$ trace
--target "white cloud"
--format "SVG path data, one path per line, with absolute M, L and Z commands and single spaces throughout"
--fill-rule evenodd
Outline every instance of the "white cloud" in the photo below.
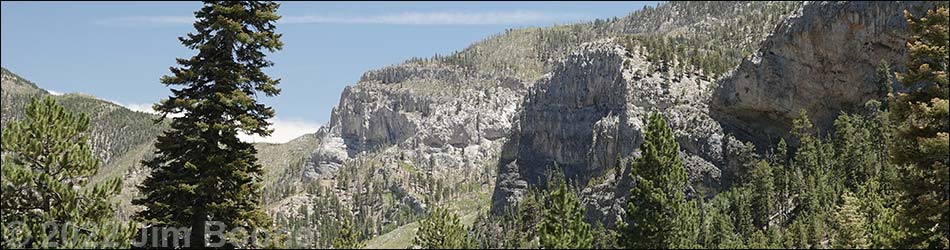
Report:
M 136 103 L 128 104 L 124 104 L 116 102 L 112 102 L 127 108 L 131 110 L 141 112 L 153 114 L 158 114 L 152 108 L 152 104 L 150 103 L 142 103 L 138 104 Z
M 401 25 L 504 25 L 538 23 L 565 22 L 588 19 L 588 16 L 575 13 L 560 13 L 518 10 L 514 11 L 454 12 L 449 11 L 433 12 L 408 12 L 371 15 L 319 15 L 285 16 L 277 22 L 287 24 L 378 24 Z M 186 25 L 194 22 L 194 17 L 186 16 L 129 16 L 97 20 L 96 24 L 107 26 L 134 27 L 145 25 Z
M 268 137 L 263 137 L 256 135 L 248 136 L 250 135 L 239 134 L 238 136 L 242 141 L 249 142 L 285 143 L 302 135 L 315 132 L 320 128 L 321 124 L 302 120 L 274 118 L 268 121 L 273 124 L 269 127 L 275 131 Z
M 273 143 L 285 143 L 302 135 L 315 132 L 321 127 L 321 124 L 312 122 L 294 119 L 287 119 L 273 118 L 268 121 L 273 124 L 269 127 L 275 131 L 268 137 L 263 137 L 256 135 L 251 136 L 243 134 L 237 135 L 242 141 L 254 143 L 258 142 Z M 106 100 L 134 111 L 142 112 L 152 114 L 159 114 L 151 108 L 153 103 L 124 103 Z M 183 116 L 180 114 L 169 114 L 169 118 Z
M 133 111 L 141 112 L 150 114 L 161 115 L 152 109 L 153 103 L 125 103 L 109 100 L 103 100 L 121 106 Z M 168 114 L 167 118 L 179 117 L 184 116 L 181 114 Z
M 50 95 L 57 96 L 62 96 L 64 93 L 51 90 L 46 90 Z
M 280 22 L 290 24 L 324 23 L 335 24 L 380 24 L 403 25 L 491 25 L 514 24 L 539 23 L 582 19 L 582 15 L 567 13 L 557 13 L 530 11 L 507 11 L 499 12 L 409 12 L 388 14 L 359 16 L 349 15 L 321 15 L 287 16 L 281 19 Z
M 295 119 L 287 119 L 273 118 L 268 121 L 273 124 L 269 127 L 275 131 L 268 137 L 263 137 L 256 135 L 251 136 L 243 134 L 238 135 L 239 139 L 246 142 L 284 143 L 308 133 L 316 132 L 321 126 L 321 124 Z M 108 100 L 104 100 L 113 103 L 134 111 L 142 112 L 152 114 L 159 114 L 152 109 L 152 103 L 125 103 Z M 169 114 L 167 118 L 177 117 L 181 117 L 183 114 Z

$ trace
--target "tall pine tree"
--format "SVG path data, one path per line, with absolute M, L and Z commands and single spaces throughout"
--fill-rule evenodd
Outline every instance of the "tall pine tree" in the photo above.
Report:
M 833 244 L 834 248 L 855 249 L 861 249 L 870 247 L 865 216 L 859 209 L 860 205 L 858 199 L 849 192 L 845 192 L 842 196 L 843 203 L 838 207 L 835 216 L 837 227 L 837 235 L 834 239 Z
M 119 223 L 115 216 L 115 206 L 111 199 L 121 191 L 121 181 L 118 177 L 96 184 L 87 182 L 97 172 L 100 163 L 89 147 L 89 136 L 86 132 L 89 127 L 89 117 L 80 113 L 72 113 L 56 103 L 50 96 L 40 100 L 32 99 L 26 108 L 25 117 L 22 121 L 13 121 L 3 128 L 0 150 L 2 161 L 0 184 L 2 195 L 0 210 L 3 225 L 0 245 L 3 249 L 14 248 L 97 248 L 128 247 L 131 227 Z
M 950 248 L 950 175 L 948 163 L 950 159 L 950 115 L 948 101 L 948 39 L 948 9 L 945 5 L 928 11 L 926 17 L 918 18 L 904 11 L 912 33 L 907 42 L 908 55 L 907 74 L 897 74 L 898 80 L 909 89 L 909 93 L 898 94 L 891 102 L 892 121 L 896 123 L 894 142 L 891 146 L 890 153 L 893 162 L 902 168 L 901 182 L 904 198 L 903 222 L 907 235 L 905 247 Z
M 683 161 L 680 157 L 679 146 L 661 114 L 653 112 L 647 122 L 648 126 L 645 131 L 645 141 L 641 148 L 642 156 L 636 160 L 630 172 L 635 181 L 627 207 L 626 219 L 623 228 L 621 243 L 625 248 L 690 248 L 696 245 L 698 210 L 695 203 L 687 201 L 684 193 L 689 183 Z
M 751 183 L 754 191 L 752 195 L 752 200 L 753 216 L 754 222 L 757 228 L 763 229 L 768 227 L 775 209 L 775 188 L 773 180 L 772 165 L 761 159 L 752 172 Z
M 593 238 L 590 225 L 583 221 L 585 210 L 575 194 L 569 189 L 563 174 L 557 174 L 550 188 L 554 189 L 545 197 L 545 205 L 542 209 L 542 219 L 538 231 L 540 238 L 540 245 L 546 249 L 591 249 Z M 559 168 L 555 167 L 556 171 L 560 172 Z
M 194 32 L 178 39 L 187 47 L 199 51 L 191 58 L 176 60 L 180 67 L 170 67 L 171 75 L 161 77 L 162 84 L 181 87 L 170 91 L 174 94 L 153 107 L 162 114 L 182 114 L 171 121 L 171 129 L 160 136 L 155 144 L 157 157 L 143 162 L 151 169 L 151 175 L 139 186 L 143 196 L 132 203 L 146 208 L 136 215 L 136 219 L 151 226 L 191 227 L 190 247 L 202 247 L 222 243 L 220 238 L 205 239 L 205 223 L 211 221 L 222 222 L 229 230 L 236 227 L 260 230 L 269 226 L 270 221 L 260 208 L 260 177 L 262 173 L 253 145 L 238 139 L 238 133 L 266 136 L 272 132 L 266 120 L 274 116 L 273 109 L 257 102 L 254 98 L 260 93 L 269 96 L 277 96 L 279 79 L 272 79 L 261 70 L 274 64 L 266 59 L 263 49 L 272 52 L 281 49 L 280 34 L 275 33 L 275 22 L 280 18 L 276 12 L 279 4 L 271 2 L 244 1 L 208 2 L 195 14 Z
M 365 247 L 365 241 L 361 240 L 362 235 L 356 228 L 355 230 L 352 220 L 349 216 L 345 216 L 345 218 L 341 218 L 342 221 L 340 227 L 339 231 L 339 235 L 333 240 L 333 249 L 359 249 Z
M 476 244 L 474 240 L 468 235 L 468 232 L 461 223 L 458 215 L 444 208 L 438 207 L 431 211 L 425 220 L 419 221 L 420 225 L 412 244 L 423 249 L 459 249 L 474 248 Z

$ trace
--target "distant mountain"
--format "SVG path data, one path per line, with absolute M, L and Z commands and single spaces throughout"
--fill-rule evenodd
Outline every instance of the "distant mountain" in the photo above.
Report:
M 50 95 L 59 103 L 71 111 L 85 113 L 90 117 L 90 137 L 92 150 L 102 161 L 98 172 L 93 178 L 94 182 L 117 176 L 124 179 L 123 193 L 118 197 L 120 203 L 119 216 L 126 220 L 135 209 L 129 204 L 139 191 L 135 188 L 147 174 L 140 162 L 152 156 L 154 140 L 168 127 L 169 119 L 156 123 L 158 115 L 131 110 L 122 106 L 87 95 L 72 93 L 60 95 L 54 95 L 28 80 L 2 67 L 2 89 L 0 125 L 4 126 L 11 121 L 21 119 L 24 115 L 24 109 L 31 98 L 42 98 Z M 287 160 L 306 156 L 313 151 L 312 134 L 281 144 L 259 143 L 254 145 L 260 150 L 258 157 L 265 170 L 265 180 L 274 180 L 271 173 L 280 172 L 290 164 Z
M 139 161 L 151 155 L 152 144 L 157 136 L 168 126 L 165 122 L 155 123 L 156 115 L 134 111 L 113 103 L 82 94 L 73 93 L 60 95 L 54 95 L 31 82 L 3 68 L 2 73 L 2 116 L 0 116 L 0 125 L 6 125 L 9 121 L 21 119 L 24 115 L 24 108 L 29 102 L 31 98 L 41 98 L 51 96 L 70 111 L 85 113 L 90 117 L 90 144 L 94 153 L 101 159 L 101 166 L 97 174 L 93 178 L 93 182 L 113 177 L 122 176 L 125 180 L 123 192 L 120 198 L 127 205 L 134 192 L 136 182 L 128 174 L 140 166 Z M 124 206 L 119 210 L 119 215 L 124 217 L 129 215 L 129 206 Z

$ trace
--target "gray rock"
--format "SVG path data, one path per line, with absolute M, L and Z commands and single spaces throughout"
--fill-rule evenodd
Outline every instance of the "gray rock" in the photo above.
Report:
M 645 56 L 639 52 L 628 53 L 627 49 L 608 39 L 587 44 L 557 65 L 554 71 L 535 83 L 526 94 L 520 118 L 519 130 L 512 134 L 510 148 L 516 148 L 516 153 L 502 155 L 499 165 L 499 176 L 493 199 L 493 212 L 500 212 L 518 201 L 528 187 L 541 184 L 548 170 L 556 163 L 567 176 L 585 187 L 592 178 L 600 176 L 616 164 L 617 157 L 634 156 L 643 139 L 644 119 L 654 110 L 664 114 L 683 149 L 694 185 L 718 186 L 718 183 L 702 183 L 706 181 L 718 181 L 718 170 L 712 162 L 721 162 L 720 142 L 723 135 L 718 125 L 708 114 L 706 103 L 709 97 L 711 82 L 696 74 L 673 77 L 669 72 L 652 72 Z M 626 199 L 630 186 L 606 183 L 596 185 L 584 193 L 592 216 L 607 225 L 612 225 L 612 219 L 623 205 L 610 204 Z
M 906 53 L 904 45 L 909 31 L 902 12 L 905 8 L 918 15 L 931 6 L 933 2 L 808 2 L 792 17 L 782 22 L 761 45 L 757 52 L 743 61 L 733 74 L 722 81 L 716 90 L 711 103 L 713 114 L 728 130 L 743 139 L 755 142 L 761 148 L 778 142 L 777 138 L 786 137 L 793 120 L 798 117 L 800 110 L 805 110 L 816 125 L 826 131 L 841 111 L 850 112 L 858 111 L 868 100 L 879 98 L 884 95 L 874 83 L 875 69 L 881 60 L 889 62 L 896 70 L 900 70 Z

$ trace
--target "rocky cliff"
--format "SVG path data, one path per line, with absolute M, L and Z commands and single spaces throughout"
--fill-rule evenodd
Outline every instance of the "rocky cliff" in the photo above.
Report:
M 894 66 L 894 70 L 901 71 L 905 53 L 905 42 L 909 31 L 902 13 L 905 9 L 919 15 L 932 6 L 933 2 L 809 2 L 797 13 L 780 24 L 762 44 L 754 54 L 744 60 L 734 72 L 719 83 L 711 103 L 714 115 L 728 131 L 762 146 L 773 144 L 781 137 L 786 137 L 793 119 L 797 118 L 800 110 L 805 110 L 820 128 L 829 129 L 839 112 L 859 112 L 867 100 L 882 98 L 886 93 L 886 88 L 877 84 L 875 70 L 882 61 Z M 900 87 L 896 83 L 891 83 L 895 89 Z
M 516 203 L 527 189 L 541 182 L 546 171 L 557 163 L 566 174 L 586 187 L 584 195 L 591 218 L 604 219 L 617 214 L 629 185 L 617 185 L 618 180 L 604 178 L 620 157 L 636 156 L 642 137 L 642 119 L 653 110 L 664 113 L 675 130 L 695 188 L 689 189 L 690 195 L 710 195 L 716 187 L 731 146 L 739 143 L 724 133 L 718 122 L 709 115 L 713 90 L 722 73 L 711 74 L 708 65 L 739 62 L 744 51 L 752 51 L 774 26 L 798 7 L 799 3 L 671 3 L 640 11 L 624 18 L 573 25 L 512 30 L 477 43 L 450 56 L 419 59 L 365 73 L 358 83 L 345 89 L 328 125 L 316 134 L 316 151 L 281 183 L 330 183 L 323 186 L 337 186 L 336 194 L 356 207 L 367 206 L 385 210 L 403 204 L 423 209 L 427 200 L 442 190 L 442 184 L 455 188 L 474 183 L 488 186 L 492 193 L 491 206 L 498 213 Z M 380 187 L 403 197 L 376 206 L 355 200 Z M 291 194 L 272 208 L 290 214 L 309 200 L 307 192 Z M 658 39 L 672 45 L 642 43 L 646 39 Z M 705 43 L 692 49 L 674 46 Z M 357 208 L 356 213 L 374 213 Z
M 640 48 L 626 48 L 609 39 L 586 44 L 583 48 L 569 56 L 534 85 L 525 97 L 518 125 L 499 163 L 500 170 L 493 200 L 493 207 L 497 213 L 519 199 L 530 186 L 540 185 L 551 167 L 557 164 L 566 175 L 582 187 L 603 184 L 591 179 L 604 176 L 620 157 L 635 156 L 642 141 L 643 120 L 653 111 L 662 112 L 667 116 L 687 159 L 690 176 L 696 185 L 703 185 L 703 180 L 718 179 L 719 171 L 714 165 L 722 162 L 722 147 L 723 133 L 717 122 L 708 116 L 707 102 L 710 96 L 712 84 L 709 78 L 698 74 L 648 70 L 651 63 Z M 604 196 L 605 201 L 625 200 L 624 192 L 608 188 L 611 195 Z M 589 212 L 615 213 L 597 207 Z M 600 191 L 586 190 L 591 194 Z

